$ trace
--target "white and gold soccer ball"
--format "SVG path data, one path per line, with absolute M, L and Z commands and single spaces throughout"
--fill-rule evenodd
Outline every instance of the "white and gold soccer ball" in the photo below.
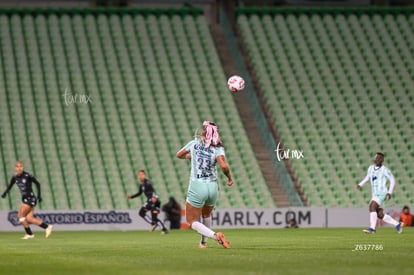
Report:
M 230 90 L 234 92 L 237 92 L 243 90 L 245 87 L 245 82 L 243 78 L 241 76 L 237 75 L 234 75 L 229 78 L 227 83 Z

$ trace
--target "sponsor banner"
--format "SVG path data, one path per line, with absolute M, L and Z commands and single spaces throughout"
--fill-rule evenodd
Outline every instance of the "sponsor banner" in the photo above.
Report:
M 327 227 L 356 228 L 356 227 L 365 228 L 369 228 L 369 211 L 368 207 L 363 208 L 327 208 Z M 399 221 L 401 209 L 393 207 L 385 209 L 384 213 L 386 213 L 396 220 Z M 386 226 L 391 226 L 378 219 L 377 223 L 377 227 Z
M 42 210 L 37 212 L 36 210 L 35 217 L 39 218 L 44 222 L 48 224 L 54 225 L 54 230 L 68 231 L 95 230 L 150 230 L 150 225 L 143 220 L 138 214 L 138 210 L 113 210 L 105 211 L 101 210 L 81 211 L 70 211 L 54 210 L 52 211 Z M 0 231 L 21 231 L 22 227 L 17 217 L 17 211 L 0 211 Z M 33 231 L 37 231 L 44 230 L 34 225 L 30 225 Z M 164 214 L 160 214 L 158 217 L 162 220 L 164 219 Z
M 213 212 L 212 217 L 213 228 L 221 229 L 224 228 L 285 228 L 289 220 L 294 219 L 296 220 L 298 226 L 302 228 L 321 227 L 326 227 L 326 208 L 296 207 L 294 208 L 257 209 L 220 209 Z
M 353 209 L 345 208 L 331 208 L 327 209 L 327 226 L 330 227 L 360 227 L 364 228 L 369 226 L 369 212 L 367 207 L 365 208 L 351 208 Z
M 291 208 L 289 209 L 221 209 L 213 212 L 212 216 L 213 228 L 281 228 L 285 227 L 289 219 L 295 218 L 300 227 L 325 227 L 325 208 Z M 92 211 L 52 211 L 40 210 L 36 212 L 35 216 L 43 220 L 44 222 L 55 226 L 54 230 L 70 231 L 75 230 L 147 230 L 151 227 L 138 214 L 138 210 L 118 210 L 104 211 L 100 210 Z M 21 231 L 22 229 L 17 217 L 17 211 L 0 211 L 0 231 Z M 185 223 L 185 215 L 183 212 L 182 221 L 182 229 L 186 228 Z M 33 225 L 31 227 L 33 231 L 43 230 Z M 164 220 L 164 214 L 162 213 L 158 216 L 160 220 Z
M 367 208 L 349 208 L 345 209 L 339 208 L 295 207 L 293 208 L 278 208 L 266 209 L 262 208 L 252 209 L 219 209 L 214 211 L 212 215 L 212 229 L 248 229 L 265 228 L 269 229 L 280 228 L 285 228 L 290 219 L 295 219 L 299 228 L 347 227 L 355 227 L 366 228 L 369 224 L 369 212 Z M 96 210 L 86 211 L 38 210 L 35 215 L 46 223 L 54 225 L 54 230 L 59 231 L 106 230 L 150 230 L 150 225 L 143 220 L 138 214 L 138 210 Z M 17 217 L 17 211 L 0 211 L 0 231 L 23 231 L 22 227 Z M 391 208 L 385 211 L 395 219 L 398 220 L 402 209 Z M 181 229 L 189 229 L 185 222 L 185 213 L 183 210 Z M 43 231 L 38 226 L 31 225 L 32 231 Z M 164 212 L 157 217 L 164 222 Z M 385 226 L 383 222 L 379 220 L 377 226 Z M 167 221 L 166 226 L 170 226 Z

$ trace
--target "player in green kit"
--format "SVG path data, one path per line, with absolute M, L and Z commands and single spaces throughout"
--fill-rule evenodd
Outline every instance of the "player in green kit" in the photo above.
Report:
M 207 238 L 211 238 L 215 240 L 226 248 L 230 248 L 229 244 L 224 237 L 224 233 L 218 232 L 216 233 L 210 229 L 211 225 L 211 214 L 217 201 L 218 193 L 218 184 L 216 163 L 218 164 L 228 180 L 226 185 L 232 186 L 233 182 L 228 165 L 225 159 L 225 155 L 224 148 L 220 140 L 217 125 L 206 120 L 203 124 L 204 129 L 199 137 L 191 141 L 177 152 L 177 157 L 181 159 L 189 159 L 191 163 L 190 183 L 189 184 L 186 205 L 186 219 L 191 228 L 199 233 L 202 236 L 199 248 L 207 248 Z M 202 223 L 199 222 L 200 214 L 202 217 Z
M 370 227 L 363 231 L 366 233 L 376 233 L 376 228 L 377 218 L 381 219 L 385 222 L 394 226 L 399 234 L 402 232 L 402 224 L 398 222 L 390 216 L 384 213 L 383 205 L 385 200 L 390 200 L 392 195 L 393 189 L 395 185 L 395 181 L 393 176 L 391 172 L 387 167 L 383 166 L 384 154 L 378 151 L 375 158 L 374 165 L 369 166 L 367 174 L 365 178 L 356 186 L 359 191 L 365 183 L 371 181 L 372 197 L 369 207 L 370 215 Z M 389 179 L 390 185 L 388 189 L 386 184 Z

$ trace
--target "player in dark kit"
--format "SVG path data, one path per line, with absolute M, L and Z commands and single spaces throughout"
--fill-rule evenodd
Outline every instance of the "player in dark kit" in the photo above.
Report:
M 21 239 L 30 239 L 35 237 L 31 230 L 29 224 L 30 223 L 37 225 L 44 229 L 46 233 L 45 236 L 47 238 L 51 235 L 53 227 L 52 226 L 42 222 L 41 220 L 34 217 L 34 210 L 37 202 L 42 202 L 40 184 L 34 176 L 23 170 L 23 164 L 20 162 L 16 162 L 15 167 L 16 174 L 12 177 L 9 184 L 7 188 L 1 196 L 4 199 L 15 183 L 19 187 L 22 197 L 22 204 L 19 210 L 18 215 L 19 220 L 22 224 L 26 232 L 25 236 Z M 32 183 L 36 184 L 37 192 L 37 197 L 33 194 Z
M 136 194 L 127 196 L 127 200 L 140 196 L 143 192 L 147 198 L 147 200 L 144 205 L 140 208 L 139 214 L 146 222 L 152 225 L 151 231 L 155 231 L 156 227 L 161 226 L 163 234 L 167 234 L 169 232 L 161 220 L 157 217 L 160 212 L 160 207 L 161 203 L 152 185 L 151 181 L 146 178 L 145 170 L 140 170 L 138 174 L 138 178 L 140 182 L 139 190 Z M 151 220 L 145 213 L 149 211 L 151 212 Z

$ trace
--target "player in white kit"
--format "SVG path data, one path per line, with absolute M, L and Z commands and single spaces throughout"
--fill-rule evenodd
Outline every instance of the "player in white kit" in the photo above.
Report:
M 376 228 L 377 218 L 381 219 L 385 222 L 394 226 L 399 234 L 402 232 L 402 224 L 398 222 L 390 216 L 388 214 L 384 214 L 384 209 L 383 209 L 385 200 L 391 200 L 393 190 L 395 185 L 395 181 L 393 176 L 391 172 L 387 167 L 383 166 L 384 154 L 379 151 L 376 155 L 374 162 L 374 165 L 369 166 L 366 177 L 356 186 L 359 191 L 366 182 L 370 181 L 372 190 L 372 196 L 369 207 L 370 215 L 370 226 L 368 229 L 362 230 L 366 233 L 376 233 Z M 387 189 L 387 181 L 390 181 L 390 185 Z

